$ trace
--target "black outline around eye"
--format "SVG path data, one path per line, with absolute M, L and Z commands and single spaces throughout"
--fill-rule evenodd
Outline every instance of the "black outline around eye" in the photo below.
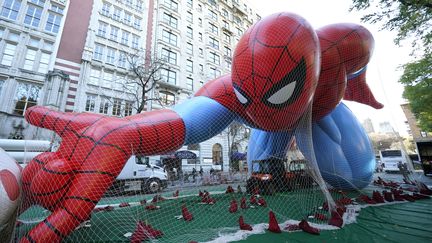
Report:
M 304 85 L 306 78 L 306 63 L 303 57 L 296 67 L 287 74 L 277 83 L 264 94 L 261 101 L 267 106 L 277 108 L 281 108 L 286 106 L 294 102 L 300 95 Z M 284 102 L 280 104 L 275 104 L 268 101 L 269 98 L 281 89 L 288 85 L 296 80 L 296 85 L 291 96 Z
M 238 92 L 245 98 L 247 102 L 246 103 L 242 103 L 237 96 L 238 95 L 235 95 L 241 104 L 245 106 L 248 106 L 252 101 L 244 91 L 237 86 L 237 84 L 233 83 L 233 89 Z

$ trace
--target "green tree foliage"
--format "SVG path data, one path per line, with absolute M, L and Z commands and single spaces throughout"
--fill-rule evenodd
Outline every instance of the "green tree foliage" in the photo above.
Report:
M 417 57 L 415 61 L 403 65 L 404 72 L 399 82 L 405 85 L 404 96 L 410 103 L 413 112 L 418 120 L 420 127 L 426 131 L 432 131 L 432 38 L 432 0 L 353 0 L 353 5 L 350 10 L 364 10 L 371 11 L 363 16 L 362 21 L 372 23 L 381 23 L 383 29 L 392 30 L 398 32 L 394 42 L 400 46 L 401 41 L 408 39 L 412 40 L 413 54 Z
M 432 131 L 432 54 L 430 53 L 418 61 L 409 63 L 404 66 L 404 73 L 399 81 L 405 85 L 403 96 L 410 101 L 411 110 L 415 115 L 418 119 L 419 126 L 425 131 Z

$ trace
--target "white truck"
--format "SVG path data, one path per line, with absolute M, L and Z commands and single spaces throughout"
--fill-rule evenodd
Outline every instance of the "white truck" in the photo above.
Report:
M 167 178 L 168 176 L 164 169 L 159 166 L 150 164 L 150 157 L 136 156 L 134 155 L 129 158 L 124 167 L 116 179 L 116 180 L 111 189 L 114 189 L 122 191 L 135 190 L 140 190 L 144 192 L 153 193 L 157 192 L 167 187 Z M 38 140 L 22 140 L 0 139 L 0 146 L 23 167 L 24 167 L 37 155 L 43 152 L 50 151 L 52 147 L 50 141 Z M 157 161 L 156 158 L 152 157 L 152 161 Z
M 123 191 L 140 190 L 147 193 L 155 193 L 167 187 L 168 176 L 165 170 L 157 165 L 153 165 L 149 163 L 149 157 L 139 156 L 134 155 L 129 158 L 124 167 L 118 176 L 115 182 L 111 188 L 111 192 L 113 190 Z
M 386 172 L 398 172 L 400 171 L 399 166 L 398 168 L 399 163 L 406 164 L 407 160 L 405 154 L 402 150 L 381 150 L 379 151 L 380 157 L 380 159 L 383 166 L 383 171 Z

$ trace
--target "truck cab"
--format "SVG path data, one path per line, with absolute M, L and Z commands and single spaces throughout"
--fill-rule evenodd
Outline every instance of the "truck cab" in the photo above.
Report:
M 115 182 L 111 188 L 111 192 L 113 190 L 121 192 L 124 191 L 135 191 L 139 190 L 148 193 L 154 193 L 158 192 L 167 187 L 167 182 L 168 176 L 166 172 L 162 167 L 155 165 L 149 164 L 149 157 L 134 155 L 132 155 L 128 160 L 120 173 L 117 177 Z

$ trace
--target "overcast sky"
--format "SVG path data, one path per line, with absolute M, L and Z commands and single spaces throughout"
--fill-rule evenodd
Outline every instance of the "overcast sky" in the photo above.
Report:
M 376 110 L 370 107 L 352 102 L 346 102 L 362 123 L 368 117 L 373 120 L 375 131 L 379 129 L 378 125 L 380 122 L 389 121 L 397 132 L 398 131 L 402 136 L 407 134 L 407 129 L 404 123 L 406 119 L 399 105 L 405 101 L 402 97 L 403 87 L 398 81 L 403 71 L 397 68 L 412 59 L 409 55 L 411 50 L 409 43 L 404 43 L 404 47 L 399 47 L 394 44 L 393 40 L 396 34 L 385 30 L 379 31 L 381 24 L 372 25 L 361 22 L 362 13 L 348 11 L 351 4 L 351 0 L 329 0 L 325 1 L 319 0 L 249 0 L 249 3 L 257 9 L 259 14 L 263 17 L 278 12 L 284 11 L 296 13 L 307 19 L 315 29 L 328 24 L 343 22 L 349 22 L 361 24 L 370 30 L 373 35 L 375 40 L 375 47 L 373 56 L 368 66 L 367 77 L 367 81 L 378 101 L 384 104 L 385 108 L 380 110 Z

